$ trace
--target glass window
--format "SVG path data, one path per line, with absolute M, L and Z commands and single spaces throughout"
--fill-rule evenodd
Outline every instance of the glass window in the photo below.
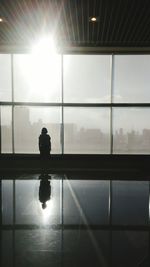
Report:
M 113 224 L 130 225 L 143 225 L 148 224 L 149 210 L 149 183 L 145 181 L 114 181 L 112 184 L 112 222 Z
M 44 209 L 42 209 L 42 205 L 41 200 L 39 193 L 40 187 L 40 180 L 34 181 L 36 180 L 25 181 L 27 180 L 21 181 L 16 181 L 16 223 L 19 224 L 37 224 L 41 225 L 52 224 L 56 224 L 60 223 L 60 181 L 58 180 L 54 180 L 52 179 L 50 183 L 51 187 L 51 191 L 50 198 L 51 199 L 46 202 L 47 207 Z M 41 176 L 38 178 L 41 179 Z M 45 191 L 45 186 L 44 189 Z M 44 191 L 43 194 L 45 193 Z
M 12 86 L 11 73 L 11 55 L 7 54 L 0 54 L 0 101 L 11 101 L 12 99 L 12 95 L 11 90 Z
M 110 102 L 110 98 L 111 76 L 111 55 L 66 55 L 62 58 L 64 58 L 64 80 L 63 78 L 64 84 L 64 102 L 79 103 L 77 102 L 90 103 L 105 103 Z
M 149 154 L 150 152 L 150 119 L 149 121 L 150 115 L 150 109 L 148 108 L 115 108 L 113 111 L 113 153 L 136 154 Z
M 123 266 L 121 267 L 128 266 L 128 267 L 139 266 L 144 267 L 149 266 L 149 243 L 148 239 L 149 233 L 147 232 L 126 231 L 114 231 L 112 234 L 112 266 L 118 267 Z
M 64 111 L 64 147 L 65 153 L 93 154 L 110 153 L 110 108 L 76 108 L 70 107 L 72 108 L 65 108 Z
M 4 153 L 12 153 L 12 107 L 8 106 L 1 106 L 1 138 L 1 152 Z
M 14 55 L 14 95 L 15 101 L 30 102 L 60 102 L 61 96 L 61 58 L 59 54 L 54 57 L 49 57 L 44 54 L 38 57 L 34 55 L 30 54 L 26 54 L 22 55 Z
M 150 80 L 150 55 L 116 55 L 114 58 L 114 93 L 113 98 L 114 102 L 121 103 L 138 103 L 136 102 L 143 103 L 149 103 L 150 101 L 150 92 L 149 88 Z
M 14 112 L 14 122 L 15 128 L 14 126 L 15 148 L 15 152 L 18 153 L 39 153 L 38 143 L 38 139 L 42 128 L 45 127 L 48 129 L 48 133 L 50 134 L 51 138 L 52 148 L 51 153 L 52 153 L 56 154 L 61 152 L 61 148 L 60 144 L 61 138 L 60 134 L 61 130 L 61 108 L 57 107 L 24 107 L 16 106 Z
M 90 224 L 108 224 L 108 218 L 109 196 L 109 182 L 107 181 L 98 181 L 94 180 L 90 181 L 74 180 L 65 180 L 64 183 L 64 208 L 63 212 L 64 216 L 64 223 L 67 224 L 83 224 L 88 226 Z
M 9 180 L 3 180 L 2 183 L 2 224 L 12 224 L 13 222 L 13 181 Z

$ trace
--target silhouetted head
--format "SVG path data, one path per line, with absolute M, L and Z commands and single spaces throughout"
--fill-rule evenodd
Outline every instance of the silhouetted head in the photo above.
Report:
M 48 132 L 46 128 L 45 127 L 43 128 L 42 129 L 41 133 L 43 134 L 47 134 L 47 132 Z
M 46 202 L 43 202 L 42 205 L 42 209 L 45 209 L 47 207 Z

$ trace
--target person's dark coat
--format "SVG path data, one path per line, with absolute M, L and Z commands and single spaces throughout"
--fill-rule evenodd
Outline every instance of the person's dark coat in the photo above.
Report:
M 40 136 L 39 137 L 39 148 L 41 156 L 46 157 L 50 155 L 51 147 L 51 139 L 49 135 L 47 133 L 47 129 L 45 128 L 43 128 Z

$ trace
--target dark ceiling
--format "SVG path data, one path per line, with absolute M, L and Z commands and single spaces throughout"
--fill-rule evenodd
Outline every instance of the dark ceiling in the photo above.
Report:
M 77 47 L 128 47 L 150 47 L 150 0 L 115 0 L 111 1 L 105 0 L 4 0 L 0 0 L 0 17 L 4 18 L 0 25 L 0 45 L 28 45 L 33 40 L 42 34 L 48 33 L 52 33 L 60 46 Z M 93 23 L 88 20 L 92 16 L 98 16 L 98 21 Z

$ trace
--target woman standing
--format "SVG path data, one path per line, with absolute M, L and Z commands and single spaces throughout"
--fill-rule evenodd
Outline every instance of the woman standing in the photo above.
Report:
M 51 138 L 49 134 L 47 134 L 48 132 L 46 128 L 42 128 L 41 133 L 39 137 L 39 146 L 40 154 L 42 158 L 48 158 L 50 156 L 51 146 Z

